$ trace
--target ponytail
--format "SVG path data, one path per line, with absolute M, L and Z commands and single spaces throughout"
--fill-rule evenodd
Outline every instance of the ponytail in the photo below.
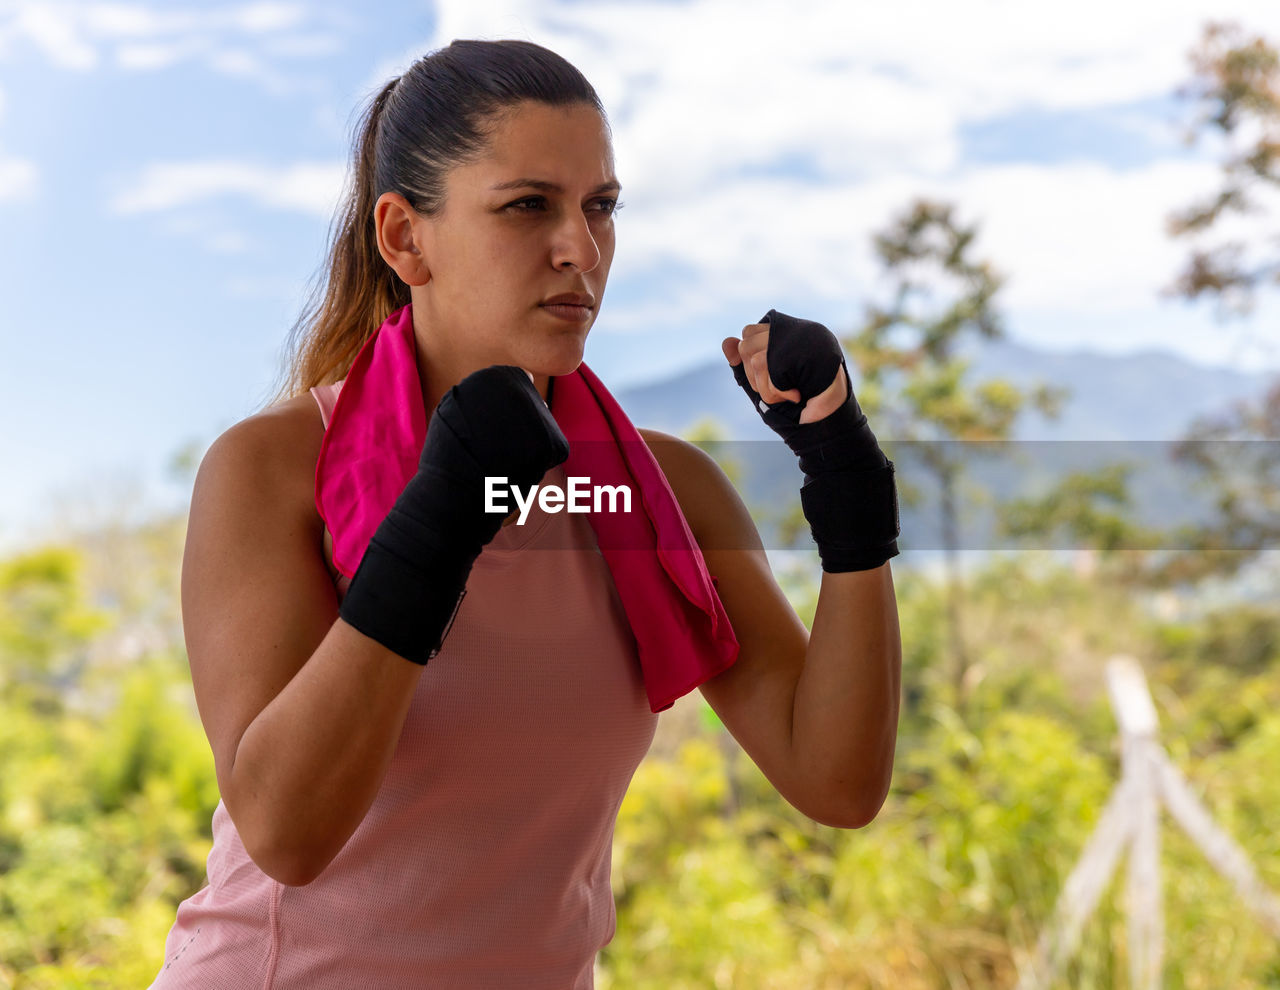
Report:
M 303 312 L 290 331 L 288 349 L 294 356 L 284 381 L 268 404 L 302 394 L 315 385 L 330 384 L 342 378 L 373 331 L 395 310 L 410 302 L 409 289 L 378 253 L 373 208 L 379 194 L 375 186 L 375 158 L 378 126 L 387 101 L 399 81 L 398 77 L 385 84 L 362 115 L 342 208 L 331 227 L 324 282 L 314 286 Z

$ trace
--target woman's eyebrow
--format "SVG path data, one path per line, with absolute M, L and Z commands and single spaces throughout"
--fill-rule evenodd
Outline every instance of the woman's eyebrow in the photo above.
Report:
M 564 193 L 563 188 L 556 184 L 543 180 L 531 178 L 521 178 L 489 187 L 493 191 L 506 190 L 524 187 L 530 187 L 554 193 Z M 616 179 L 602 184 L 589 192 L 592 195 L 608 191 L 621 191 L 621 186 Z

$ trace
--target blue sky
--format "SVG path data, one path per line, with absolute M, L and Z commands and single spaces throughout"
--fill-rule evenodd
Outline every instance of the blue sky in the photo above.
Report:
M 4 367 L 0 548 L 31 541 L 69 515 L 180 504 L 190 492 L 167 477 L 166 462 L 184 443 L 203 443 L 262 406 L 280 367 L 285 339 L 323 256 L 331 217 L 342 187 L 354 117 L 378 86 L 423 54 L 458 37 L 526 37 L 564 54 L 592 80 L 610 112 L 624 203 L 609 288 L 585 358 L 613 389 L 721 358 L 719 342 L 773 307 L 848 330 L 883 290 L 869 251 L 870 236 L 917 194 L 949 198 L 965 221 L 981 222 L 978 251 L 1011 277 L 1000 299 L 1010 336 L 1042 347 L 1123 352 L 1161 348 L 1207 364 L 1280 369 L 1261 328 L 1276 325 L 1276 301 L 1268 300 L 1247 324 L 1218 324 L 1210 307 L 1159 300 L 1189 247 L 1163 236 L 1165 214 L 1217 189 L 1216 147 L 1184 147 L 1179 124 L 1191 113 L 1171 95 L 1190 72 L 1186 55 L 1208 17 L 1236 17 L 1244 27 L 1280 42 L 1280 4 L 1226 0 L 1048 5 L 1010 0 L 796 4 L 753 2 L 404 2 L 108 3 L 0 0 L 0 330 Z

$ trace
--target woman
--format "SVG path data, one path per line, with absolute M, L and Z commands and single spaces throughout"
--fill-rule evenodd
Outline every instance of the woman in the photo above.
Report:
M 751 517 L 718 465 L 695 446 L 653 431 L 636 431 L 581 359 L 614 256 L 617 184 L 607 118 L 593 87 L 561 57 L 527 41 L 454 41 L 382 88 L 362 121 L 348 201 L 332 247 L 324 298 L 304 320 L 288 398 L 226 430 L 205 456 L 195 483 L 183 569 L 184 626 L 198 707 L 213 750 L 220 792 L 206 887 L 180 905 L 155 987 L 591 987 L 594 957 L 616 931 L 609 872 L 613 824 L 628 783 L 653 738 L 657 713 L 695 685 L 784 798 L 819 822 L 852 829 L 871 821 L 887 793 L 897 726 L 900 641 L 888 558 L 898 552 L 892 472 L 855 402 L 836 340 L 823 326 L 774 313 L 723 343 L 733 374 L 811 477 L 802 494 L 824 562 L 821 595 L 811 637 L 774 581 Z M 571 479 L 570 468 L 638 489 L 644 512 L 558 513 L 544 501 L 519 513 L 480 504 L 485 479 L 503 477 L 519 492 Z

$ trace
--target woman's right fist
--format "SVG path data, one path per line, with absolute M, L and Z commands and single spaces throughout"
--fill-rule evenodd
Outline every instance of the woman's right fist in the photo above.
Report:
M 350 625 L 412 662 L 424 664 L 437 654 L 465 595 L 467 578 L 476 559 L 501 528 L 505 512 L 485 512 L 484 478 L 499 475 L 526 489 L 540 482 L 547 471 L 567 459 L 570 445 L 525 371 L 515 366 L 490 366 L 466 377 L 447 392 L 430 418 L 419 466 L 371 538 L 340 607 L 340 616 Z
M 431 417 L 420 460 L 420 467 L 430 466 L 454 474 L 478 474 L 482 484 L 484 477 L 507 477 L 508 483 L 527 489 L 541 482 L 547 471 L 569 458 L 569 443 L 534 385 L 530 374 L 517 366 L 493 365 L 470 374 L 446 393 Z

